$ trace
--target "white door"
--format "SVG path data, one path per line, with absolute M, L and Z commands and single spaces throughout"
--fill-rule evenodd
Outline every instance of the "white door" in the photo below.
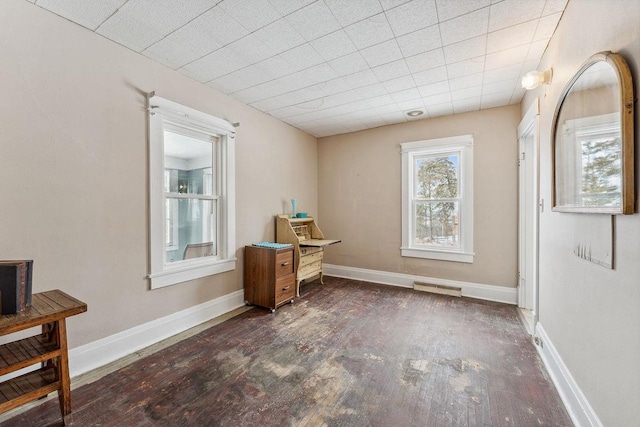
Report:
M 518 307 L 533 311 L 534 325 L 537 321 L 537 287 L 538 265 L 538 211 L 539 198 L 538 157 L 538 99 L 536 99 L 518 127 L 519 169 L 519 244 Z

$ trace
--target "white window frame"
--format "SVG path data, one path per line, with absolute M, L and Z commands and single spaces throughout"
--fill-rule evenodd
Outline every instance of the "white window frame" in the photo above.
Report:
M 207 276 L 234 270 L 236 266 L 235 247 L 235 127 L 227 121 L 157 96 L 151 92 L 148 96 L 149 149 L 149 184 L 150 270 L 149 277 L 151 290 Z M 165 124 L 178 126 L 218 138 L 217 162 L 213 166 L 219 173 L 219 187 L 218 202 L 219 206 L 218 237 L 218 257 L 201 257 L 170 264 L 164 263 L 166 244 L 165 240 L 164 153 L 164 132 Z
M 473 134 L 450 137 L 401 143 L 402 165 L 402 237 L 401 256 L 406 257 L 421 258 L 468 263 L 473 263 L 474 256 L 473 247 Z M 459 173 L 460 195 L 459 210 L 460 248 L 426 247 L 414 244 L 415 229 L 413 205 L 415 166 L 415 158 L 423 156 L 459 154 Z

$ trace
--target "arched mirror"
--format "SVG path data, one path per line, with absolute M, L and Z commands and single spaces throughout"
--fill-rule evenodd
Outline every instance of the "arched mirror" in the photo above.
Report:
M 634 210 L 634 136 L 633 88 L 630 71 L 621 55 L 609 52 L 603 52 L 595 55 L 585 62 L 564 89 L 554 115 L 552 141 L 553 171 L 553 211 L 619 214 L 631 214 Z

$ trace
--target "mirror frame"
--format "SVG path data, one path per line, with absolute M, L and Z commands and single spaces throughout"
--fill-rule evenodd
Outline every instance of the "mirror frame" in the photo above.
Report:
M 634 179 L 634 101 L 632 75 L 624 58 L 618 54 L 607 51 L 595 54 L 586 61 L 567 84 L 560 97 L 553 118 L 551 140 L 552 172 L 552 211 L 560 212 L 620 214 L 633 214 L 635 206 Z M 568 94 L 581 76 L 589 67 L 600 61 L 607 62 L 614 70 L 617 76 L 620 89 L 620 114 L 621 136 L 621 206 L 614 207 L 565 206 L 557 204 L 556 177 L 558 173 L 556 161 L 556 139 L 559 115 Z

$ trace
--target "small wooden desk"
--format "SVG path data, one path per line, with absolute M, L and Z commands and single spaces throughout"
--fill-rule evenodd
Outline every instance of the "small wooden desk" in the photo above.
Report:
M 0 345 L 0 375 L 4 375 L 41 362 L 40 369 L 0 383 L 0 414 L 28 402 L 44 397 L 54 391 L 58 391 L 61 413 L 65 425 L 71 422 L 71 406 L 66 327 L 66 318 L 87 311 L 87 305 L 59 290 L 53 290 L 32 295 L 32 305 L 19 313 L 0 316 L 0 336 L 42 325 L 42 334 Z

